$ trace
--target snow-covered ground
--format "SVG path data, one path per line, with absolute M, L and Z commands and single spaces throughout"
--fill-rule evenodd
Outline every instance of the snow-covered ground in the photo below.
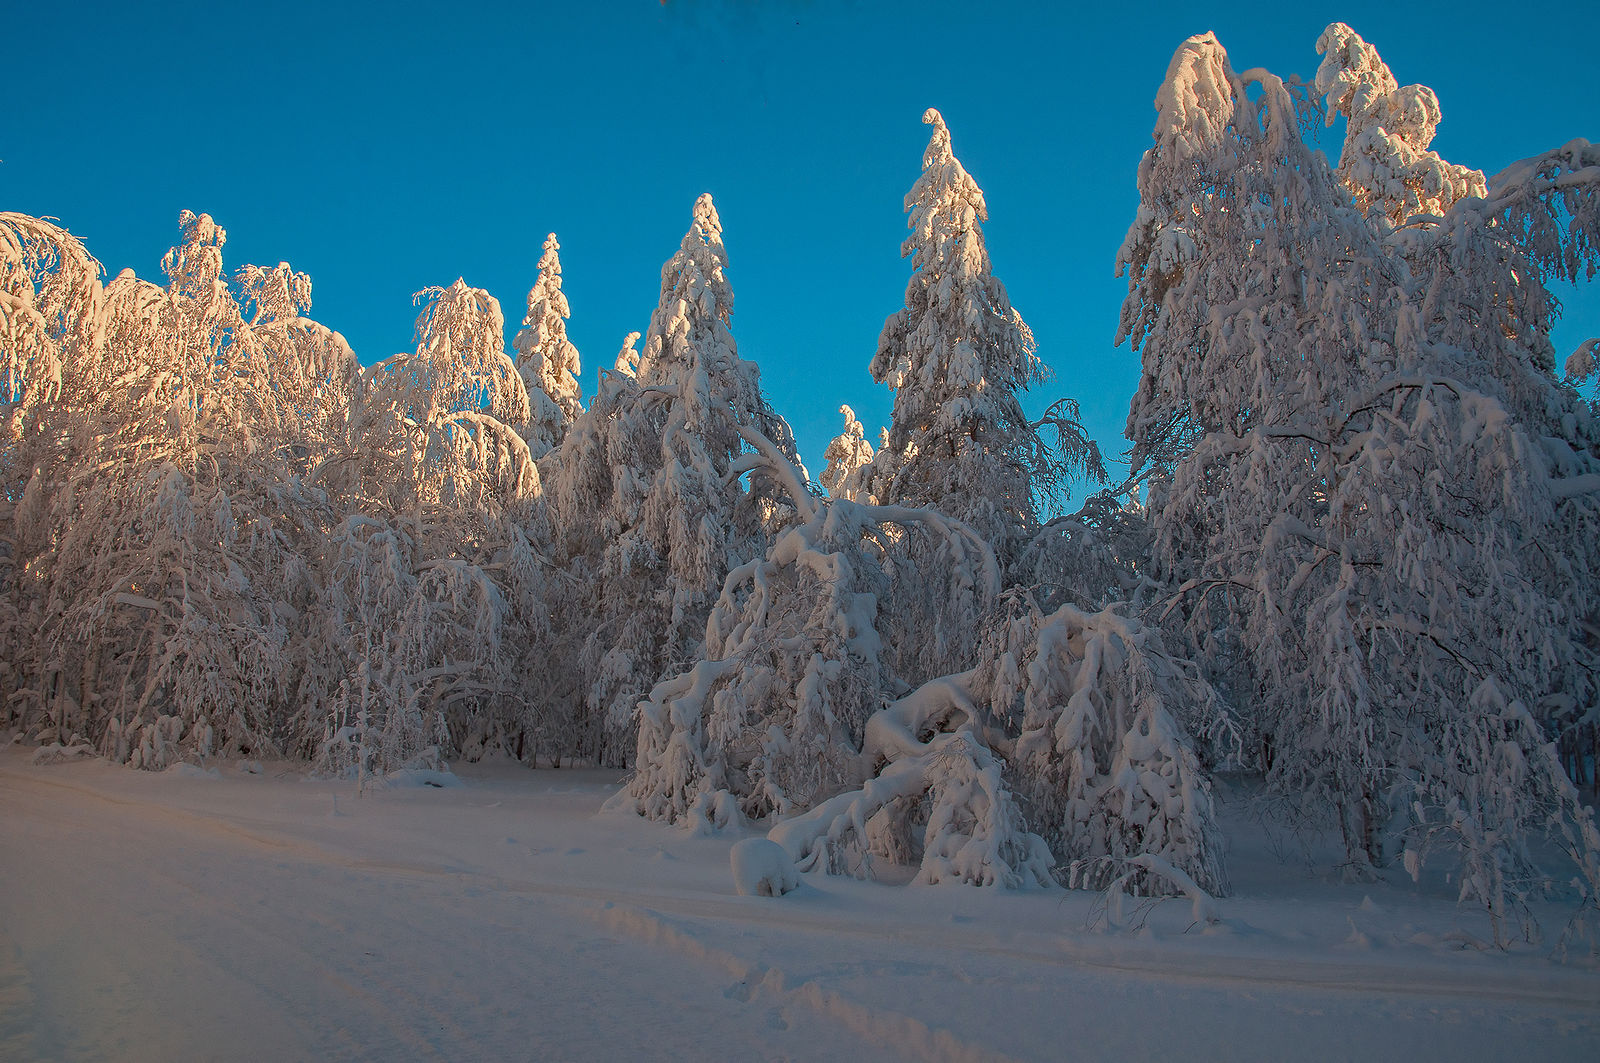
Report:
M 1189 902 L 1171 900 L 1108 927 L 1091 894 L 893 886 L 813 875 L 784 898 L 736 896 L 727 851 L 746 834 L 701 837 L 598 809 L 619 782 L 614 772 L 460 766 L 458 787 L 394 786 L 359 794 L 354 784 L 305 780 L 296 765 L 141 773 L 95 761 L 40 766 L 19 746 L 0 752 L 0 1060 L 37 1059 L 718 1059 L 1600 1059 L 1600 970 L 1548 959 L 1549 946 L 1492 950 L 1482 913 L 1408 881 L 1348 887 L 1243 817 L 1239 801 L 1223 801 L 1235 895 L 1223 901 L 1220 924 L 1192 928 Z M 1552 940 L 1565 920 L 1555 907 L 1542 914 Z

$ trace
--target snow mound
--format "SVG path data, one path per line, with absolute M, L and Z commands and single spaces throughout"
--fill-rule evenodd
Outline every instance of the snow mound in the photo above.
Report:
M 736 890 L 739 896 L 762 896 L 777 897 L 798 889 L 800 882 L 799 873 L 787 851 L 774 841 L 760 837 L 741 840 L 730 849 L 730 862 Z

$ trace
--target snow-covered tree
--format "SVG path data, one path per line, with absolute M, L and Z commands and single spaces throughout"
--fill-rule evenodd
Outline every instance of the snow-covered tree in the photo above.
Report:
M 320 759 L 327 770 L 387 770 L 405 766 L 437 767 L 446 750 L 489 741 L 514 749 L 537 724 L 535 712 L 513 686 L 537 687 L 539 677 L 526 669 L 541 629 L 540 562 L 530 535 L 540 539 L 540 477 L 528 447 L 514 427 L 528 420 L 528 397 L 516 367 L 503 350 L 503 318 L 493 297 L 458 280 L 451 287 L 423 290 L 414 352 L 399 354 L 366 370 L 342 447 L 319 468 L 321 479 L 335 487 L 345 511 L 330 539 L 326 639 L 348 666 L 328 705 Z
M 1158 632 L 1112 609 L 1089 613 L 1068 604 L 1045 616 L 1027 595 L 1013 594 L 1006 617 L 990 629 L 979 667 L 966 684 L 969 695 L 1017 737 L 1010 756 L 1035 827 L 1055 851 L 1070 885 L 1102 889 L 1119 879 L 1134 892 L 1145 894 L 1184 892 L 1189 881 L 1211 894 L 1227 893 L 1222 837 L 1214 816 L 1208 779 L 1190 737 L 1197 731 L 1217 745 L 1229 739 L 1232 723 L 1194 665 L 1167 654 Z
M 1337 175 L 1353 194 L 1357 207 L 1395 227 L 1418 215 L 1443 216 L 1458 200 L 1486 194 L 1483 173 L 1447 162 L 1428 149 L 1443 115 L 1433 90 L 1421 85 L 1400 86 L 1374 48 L 1346 25 L 1336 22 L 1323 31 L 1316 49 L 1325 56 L 1315 78 L 1315 92 L 1325 100 L 1327 124 L 1332 125 L 1340 116 L 1347 122 Z
M 648 593 L 636 585 L 643 573 L 630 559 L 609 551 L 636 514 L 644 484 L 633 472 L 649 448 L 649 424 L 633 415 L 639 405 L 636 342 L 641 333 L 627 335 L 612 372 L 601 371 L 598 390 L 547 463 L 550 519 L 554 560 L 562 576 L 550 584 L 552 629 L 552 692 L 558 701 L 573 707 L 574 752 L 598 763 L 621 765 L 633 751 L 617 739 L 625 732 L 632 707 L 620 708 L 613 721 L 610 711 L 615 695 L 612 677 L 633 675 L 628 648 L 646 642 L 648 618 L 628 612 L 627 596 Z
M 770 829 L 769 838 L 783 846 L 801 869 L 872 876 L 876 862 L 917 866 L 917 881 L 928 884 L 952 882 L 1013 888 L 1052 885 L 1054 860 L 1044 839 L 1028 830 L 1000 758 L 975 733 L 980 714 L 957 682 L 934 680 L 886 708 L 869 721 L 864 752 L 879 768 L 859 789 L 844 792 Z
M 500 498 L 521 499 L 538 493 L 539 477 L 526 444 L 511 428 L 527 419 L 528 398 L 517 368 L 503 350 L 504 325 L 498 302 L 482 290 L 470 288 L 460 279 L 448 288 L 426 289 L 415 296 L 423 308 L 416 322 L 416 349 L 378 363 L 365 372 L 359 409 L 353 417 L 357 459 L 366 463 L 360 479 L 390 511 L 411 517 L 415 536 L 426 536 L 434 526 L 430 510 L 443 520 L 477 505 L 495 505 Z
M 1225 891 L 1221 846 L 1202 769 L 1188 735 L 1196 724 L 1216 738 L 1230 723 L 1196 669 L 1165 654 L 1157 634 L 1116 613 L 1086 614 L 1068 605 L 1045 618 L 1025 594 L 1013 594 L 1010 617 L 988 625 L 974 671 L 932 679 L 907 697 L 883 656 L 879 599 L 892 582 L 892 560 L 914 533 L 946 539 L 952 556 L 969 559 L 949 579 L 983 587 L 972 622 L 999 588 L 999 569 L 980 536 L 937 511 L 811 499 L 798 469 L 754 429 L 742 431 L 755 450 L 741 466 L 772 473 L 794 502 L 799 517 L 766 554 L 731 571 L 709 619 L 702 659 L 655 686 L 643 706 L 636 774 L 613 803 L 652 818 L 716 829 L 740 818 L 785 817 L 771 833 L 802 866 L 872 875 L 875 861 L 917 865 L 921 880 L 1014 886 L 1051 884 L 1059 861 L 1063 880 L 1102 887 L 1114 880 L 1138 893 Z M 1027 829 L 1025 803 L 1044 825 L 1048 841 Z
M 779 455 L 764 467 L 791 474 L 790 492 L 800 508 L 801 521 L 781 534 L 766 555 L 733 568 L 709 617 L 702 659 L 680 675 L 657 684 L 643 706 L 637 772 L 628 789 L 628 800 L 641 815 L 672 820 L 695 816 L 720 827 L 737 811 L 755 818 L 791 814 L 859 781 L 859 751 L 865 721 L 878 708 L 883 679 L 876 626 L 875 568 L 861 564 L 858 542 L 866 532 L 854 507 L 820 506 L 809 497 L 793 467 Z M 751 437 L 777 455 L 777 449 L 751 431 Z
M 4 412 L 6 453 L 21 440 L 27 429 L 26 418 L 38 404 L 59 398 L 68 361 L 88 355 L 95 345 L 101 298 L 100 265 L 74 236 L 49 222 L 16 213 L 0 212 L 0 359 L 0 409 Z
M 740 429 L 753 426 L 769 439 L 792 440 L 786 424 L 768 409 L 761 395 L 757 367 L 740 358 L 729 326 L 733 307 L 720 221 L 710 195 L 701 195 L 694 207 L 692 224 L 677 253 L 663 266 L 660 298 L 635 363 L 631 336 L 601 392 L 574 430 L 575 441 L 560 453 L 552 501 L 553 525 L 569 544 L 567 569 L 596 588 L 582 659 L 590 711 L 607 725 L 604 760 L 619 761 L 633 754 L 636 708 L 659 678 L 680 671 L 699 656 L 710 609 L 729 569 L 765 552 L 772 491 L 759 481 L 744 487 L 736 463 L 747 446 Z M 600 529 L 598 537 L 572 531 L 581 524 Z
M 306 559 L 318 553 L 318 498 L 293 479 L 327 423 L 308 396 L 339 393 L 355 362 L 341 340 L 311 323 L 287 324 L 309 302 L 309 282 L 281 266 L 274 286 L 263 271 L 247 272 L 245 288 L 258 310 L 247 322 L 221 271 L 225 233 L 207 216 L 183 213 L 183 240 L 163 260 L 170 283 L 163 289 L 124 272 L 106 288 L 89 343 L 78 344 L 52 400 L 37 410 L 39 441 L 15 514 L 16 542 L 30 573 L 31 643 L 16 658 L 27 671 L 23 721 L 43 740 L 88 741 L 113 758 L 158 768 L 181 756 L 204 756 L 227 747 L 284 752 L 292 739 L 293 691 L 301 675 L 294 630 L 311 586 Z
M 1128 603 L 1137 610 L 1162 590 L 1149 573 L 1152 532 L 1138 484 L 1098 492 L 1086 500 L 1077 512 L 1051 519 L 1042 526 L 1022 552 L 1012 570 L 1017 584 L 1028 587 L 1037 601 L 1047 609 L 1069 603 L 1094 612 L 1111 603 Z
M 894 691 L 905 689 L 886 668 L 878 631 L 880 594 L 888 583 L 884 559 L 899 549 L 911 530 L 951 540 L 950 556 L 961 559 L 944 584 L 976 584 L 984 601 L 997 591 L 999 574 L 991 553 L 975 532 L 932 509 L 869 506 L 842 499 L 826 502 L 810 497 L 800 469 L 757 430 L 748 426 L 741 433 L 755 449 L 739 466 L 774 478 L 795 506 L 796 522 L 780 533 L 766 555 L 731 570 L 709 618 L 702 658 L 682 673 L 658 683 L 643 706 L 637 772 L 622 800 L 643 815 L 675 821 L 686 818 L 720 827 L 737 811 L 754 818 L 794 814 L 861 782 L 868 764 L 861 756 L 867 722 Z
M 878 454 L 872 493 L 882 502 L 914 506 L 933 505 L 981 531 L 1007 565 L 1036 527 L 1041 505 L 1055 499 L 1069 473 L 1097 473 L 1098 450 L 1065 410 L 1053 419 L 1061 434 L 1059 451 L 1053 454 L 1022 411 L 1016 393 L 1045 378 L 1046 369 L 1035 353 L 1033 336 L 991 270 L 981 225 L 988 218 L 983 193 L 952 152 L 950 133 L 938 111 L 929 108 L 922 120 L 934 129 L 923 159 L 923 172 L 904 200 L 911 232 L 901 247 L 914 266 L 903 308 L 887 318 L 870 368 L 874 379 L 896 391 L 888 443 Z
M 874 454 L 871 444 L 866 441 L 864 429 L 849 405 L 841 405 L 840 411 L 845 421 L 844 430 L 831 441 L 824 454 L 827 465 L 819 481 L 833 498 L 844 498 L 851 501 L 872 502 L 863 480 L 870 475 Z
M 62 442 L 61 401 L 66 382 L 80 364 L 93 360 L 98 347 L 103 291 L 99 279 L 101 267 L 76 238 L 62 228 L 39 219 L 9 212 L 0 214 L 0 699 L 0 719 L 9 719 L 19 703 L 11 696 L 31 678 L 26 658 L 34 647 L 25 599 L 37 599 L 40 575 L 27 569 L 29 549 L 20 541 L 15 512 L 26 488 Z M 38 481 L 33 502 L 37 507 L 46 488 Z
M 1577 627 L 1596 590 L 1594 427 L 1586 409 L 1553 380 L 1546 332 L 1554 309 L 1542 278 L 1577 275 L 1592 258 L 1597 225 L 1595 151 L 1582 141 L 1506 171 L 1478 198 L 1472 176 L 1419 154 L 1427 138 L 1413 131 L 1398 141 L 1353 116 L 1348 129 L 1367 160 L 1336 173 L 1301 140 L 1292 88 L 1266 71 L 1234 72 L 1216 38 L 1203 34 L 1178 49 L 1158 98 L 1155 143 L 1139 165 L 1140 208 L 1118 259 L 1131 281 L 1119 335 L 1141 351 L 1144 373 L 1127 422 L 1136 463 L 1160 470 L 1150 501 L 1157 567 L 1179 588 L 1173 608 L 1207 665 L 1256 730 L 1269 783 L 1313 809 L 1335 810 L 1356 873 L 1387 859 L 1410 833 L 1432 830 L 1445 807 L 1464 863 L 1513 871 L 1495 880 L 1476 874 L 1468 890 L 1512 926 L 1538 877 L 1516 837 L 1553 829 L 1596 888 L 1593 829 L 1528 715 L 1594 699 L 1595 660 Z M 1331 112 L 1368 115 L 1410 99 L 1360 40 L 1338 25 L 1322 36 L 1335 58 L 1319 80 Z M 1524 768 L 1552 798 L 1539 815 L 1512 796 L 1527 784 Z
M 527 296 L 527 313 L 513 341 L 517 365 L 529 398 L 530 414 L 522 433 L 535 459 L 541 458 L 559 444 L 581 409 L 580 361 L 578 351 L 567 338 L 566 323 L 570 316 L 568 301 L 562 289 L 562 272 L 556 235 L 552 232 L 545 240 L 537 279 Z
M 818 801 L 805 811 L 780 821 L 768 831 L 801 869 L 873 877 L 879 864 L 916 867 L 919 883 L 955 882 L 1012 888 L 1053 885 L 1054 860 L 1045 839 L 1029 830 L 1004 759 L 994 748 L 998 738 L 989 713 L 971 697 L 967 673 L 934 679 L 879 709 L 865 720 L 857 763 L 859 783 Z M 882 519 L 889 514 L 841 500 L 827 505 L 830 510 Z M 937 510 L 895 512 L 902 522 L 921 516 L 937 521 Z M 971 529 L 945 528 L 948 532 L 971 536 Z M 991 580 L 998 575 L 990 558 Z
M 877 862 L 917 866 L 919 881 L 1011 886 L 1065 884 L 1103 889 L 1113 883 L 1139 895 L 1226 893 L 1221 841 L 1206 780 L 1185 719 L 1225 739 L 1230 724 L 1194 667 L 1166 654 L 1156 633 L 1115 611 L 1087 614 L 1068 604 L 1046 617 L 1024 594 L 1012 593 L 1009 613 L 989 629 L 975 670 L 931 680 L 867 718 L 861 746 L 864 781 L 773 827 L 769 833 L 804 868 L 872 875 Z M 682 702 L 668 699 L 664 707 L 676 713 Z

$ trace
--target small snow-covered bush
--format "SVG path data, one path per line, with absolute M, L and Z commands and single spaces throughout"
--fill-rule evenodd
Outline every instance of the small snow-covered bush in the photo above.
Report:
M 799 873 L 786 851 L 779 845 L 765 838 L 746 838 L 730 848 L 730 863 L 736 891 L 741 896 L 758 896 L 777 897 L 798 889 L 800 885 Z

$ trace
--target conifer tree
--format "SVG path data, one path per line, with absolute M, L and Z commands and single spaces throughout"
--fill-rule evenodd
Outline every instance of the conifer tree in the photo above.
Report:
M 554 507 L 558 535 L 574 522 L 598 523 L 605 535 L 578 548 L 571 562 L 596 584 L 598 595 L 583 660 L 590 711 L 607 723 L 606 760 L 619 761 L 634 754 L 635 710 L 657 680 L 686 666 L 700 655 L 708 612 L 729 569 L 765 552 L 771 490 L 759 482 L 742 487 L 737 462 L 746 445 L 739 432 L 744 425 L 764 427 L 768 436 L 793 438 L 761 397 L 757 367 L 741 359 L 729 327 L 734 299 L 727 278 L 721 223 L 709 194 L 700 196 L 680 249 L 663 267 L 660 298 L 635 363 L 631 336 L 579 435 L 581 443 L 562 455 Z
M 1090 472 L 1098 467 L 1098 451 L 1076 425 L 1061 417 L 1061 454 L 1053 455 L 1021 410 L 1017 393 L 1046 378 L 1046 368 L 1036 355 L 1033 336 L 992 272 L 980 223 L 988 219 L 983 193 L 952 152 L 950 133 L 938 111 L 929 108 L 922 120 L 934 129 L 923 159 L 923 172 L 904 200 L 911 232 L 901 247 L 914 266 L 903 308 L 887 318 L 870 368 L 874 379 L 896 390 L 888 443 L 875 462 L 873 494 L 886 504 L 934 505 L 975 528 L 993 544 L 1006 565 L 1038 525 L 1040 505 L 1055 499 L 1069 471 Z
M 578 352 L 567 338 L 566 323 L 570 316 L 568 301 L 562 289 L 562 271 L 556 234 L 549 234 L 544 244 L 538 276 L 527 297 L 527 313 L 513 341 L 518 369 L 529 397 L 530 415 L 521 432 L 536 460 L 557 447 L 581 411 L 580 361 Z
M 820 481 L 831 497 L 866 502 L 870 501 L 863 480 L 870 472 L 874 456 L 873 447 L 866 441 L 863 427 L 849 405 L 844 405 L 839 408 L 845 420 L 844 431 L 831 441 L 824 455 L 827 464 Z

